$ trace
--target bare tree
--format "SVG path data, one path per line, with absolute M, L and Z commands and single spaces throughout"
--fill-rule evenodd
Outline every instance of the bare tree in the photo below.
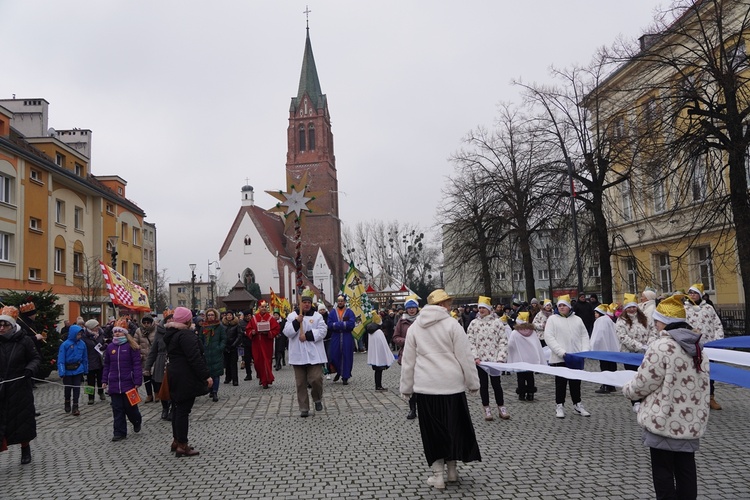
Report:
M 79 292 L 79 298 L 83 316 L 95 316 L 92 314 L 83 312 L 95 307 L 99 307 L 104 303 L 109 302 L 109 297 L 106 291 L 103 276 L 98 257 L 87 257 L 84 253 L 81 258 L 82 267 L 80 273 L 75 276 L 75 284 Z

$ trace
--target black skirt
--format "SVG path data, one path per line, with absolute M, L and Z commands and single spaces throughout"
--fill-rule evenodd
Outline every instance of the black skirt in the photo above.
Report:
M 465 392 L 449 395 L 435 395 L 415 394 L 417 404 L 420 429 L 425 455 L 428 465 L 432 465 L 436 460 L 454 461 L 459 460 L 463 462 L 481 461 L 481 456 L 470 415 Z

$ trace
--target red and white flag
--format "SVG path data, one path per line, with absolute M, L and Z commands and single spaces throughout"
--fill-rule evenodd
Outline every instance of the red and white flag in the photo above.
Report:
M 132 282 L 123 276 L 114 269 L 99 261 L 106 285 L 107 290 L 114 305 L 121 306 L 128 309 L 139 311 L 151 311 L 146 290 L 140 286 Z

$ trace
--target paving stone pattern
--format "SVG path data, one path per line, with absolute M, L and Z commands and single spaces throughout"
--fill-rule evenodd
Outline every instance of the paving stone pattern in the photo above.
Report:
M 495 421 L 485 422 L 478 395 L 468 397 L 483 460 L 459 466 L 460 481 L 440 492 L 425 485 L 429 470 L 423 456 L 418 421 L 405 420 L 409 405 L 400 399 L 397 388 L 401 368 L 396 364 L 384 373 L 383 382 L 389 391 L 374 391 L 373 371 L 366 363 L 366 354 L 356 354 L 354 373 L 349 385 L 324 381 L 324 410 L 307 419 L 299 418 L 291 367 L 283 367 L 271 388 L 263 391 L 256 380 L 221 385 L 218 403 L 204 397 L 197 399 L 191 416 L 190 441 L 201 453 L 197 458 L 176 458 L 170 451 L 171 423 L 160 420 L 161 407 L 158 403 L 142 404 L 143 430 L 137 435 L 129 428 L 128 439 L 112 444 L 112 415 L 108 401 L 89 406 L 83 394 L 80 418 L 64 413 L 62 387 L 43 383 L 34 391 L 38 410 L 38 437 L 32 443 L 33 463 L 21 467 L 19 446 L 0 454 L 0 499 L 132 499 L 267 499 L 414 499 L 423 498 L 502 499 L 653 499 L 648 450 L 640 444 L 640 431 L 628 401 L 619 394 L 597 395 L 593 384 L 583 382 L 584 405 L 593 415 L 587 419 L 574 414 L 568 400 L 565 419 L 555 419 L 553 377 L 537 375 L 539 390 L 535 402 L 520 402 L 515 394 L 515 375 L 503 375 L 502 381 L 511 420 L 501 421 L 494 406 Z M 697 459 L 700 499 L 750 499 L 750 459 L 748 455 L 750 400 L 748 390 L 717 383 L 717 399 L 725 408 L 712 414 Z M 53 373 L 49 382 L 60 382 Z

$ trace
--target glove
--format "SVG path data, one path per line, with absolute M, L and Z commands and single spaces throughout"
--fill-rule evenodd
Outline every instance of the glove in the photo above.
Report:
M 473 390 L 469 390 L 469 394 L 473 396 L 475 396 L 480 391 L 477 389 L 471 389 Z
M 24 377 L 27 379 L 31 379 L 33 375 L 33 373 L 31 369 L 25 369 L 24 372 Z

